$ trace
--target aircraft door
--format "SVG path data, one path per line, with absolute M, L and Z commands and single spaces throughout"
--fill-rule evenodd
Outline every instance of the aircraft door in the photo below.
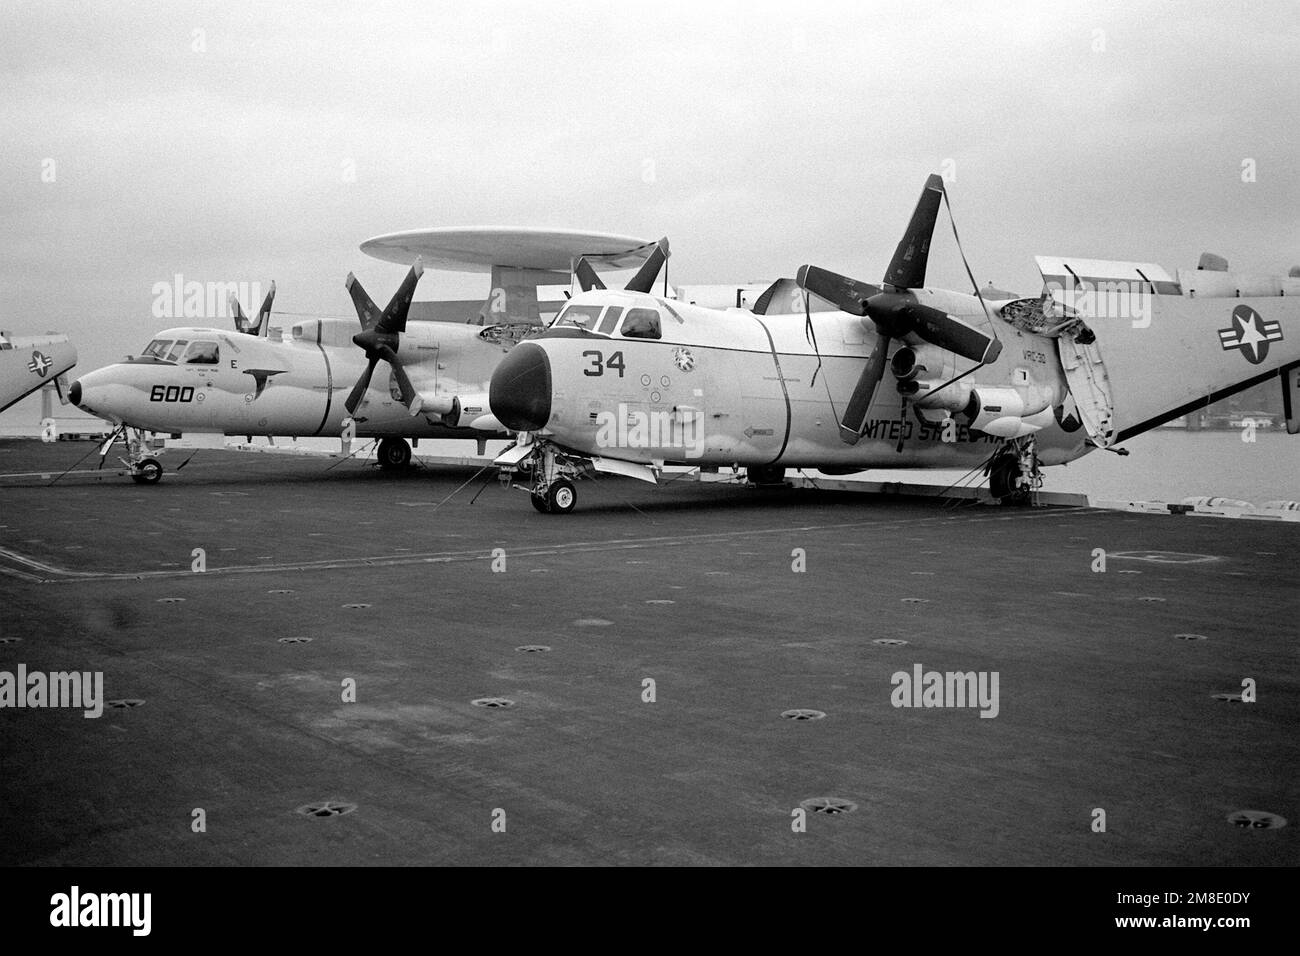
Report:
M 216 379 L 220 368 L 220 349 L 217 341 L 212 339 L 195 339 L 186 343 L 176 342 L 171 357 L 178 362 L 176 370 L 178 381 L 173 399 L 173 389 L 169 386 L 163 393 L 163 403 L 175 401 L 181 423 L 181 429 L 211 429 L 220 412 L 220 390 Z

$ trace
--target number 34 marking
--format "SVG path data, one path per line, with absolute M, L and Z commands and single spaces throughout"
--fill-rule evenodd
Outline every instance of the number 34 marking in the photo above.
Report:
M 624 376 L 625 370 L 624 358 L 621 351 L 616 351 L 606 360 L 601 351 L 591 350 L 582 352 L 582 357 L 590 361 L 592 367 L 583 369 L 583 375 L 591 377 L 603 375 L 606 369 L 616 370 L 620 378 Z

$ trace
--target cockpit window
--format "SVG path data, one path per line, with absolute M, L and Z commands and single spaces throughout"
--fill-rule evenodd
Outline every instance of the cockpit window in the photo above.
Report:
M 172 346 L 166 356 L 167 361 L 177 362 L 185 350 L 188 344 L 188 340 L 178 340 Z
M 143 352 L 143 357 L 149 357 L 156 358 L 161 360 L 166 358 L 169 349 L 172 344 L 171 340 L 153 340 Z
M 203 364 L 210 365 L 217 364 L 219 359 L 218 346 L 216 342 L 206 341 L 194 341 L 185 354 L 184 364 Z
M 611 334 L 616 326 L 619 318 L 623 311 L 622 307 L 616 306 L 610 306 L 599 326 L 599 332 L 606 334 Z
M 660 316 L 656 310 L 644 308 L 630 309 L 623 322 L 622 329 L 623 336 L 628 337 L 655 339 L 661 338 Z
M 584 329 L 588 331 L 594 331 L 598 319 L 603 307 L 598 305 L 567 305 L 558 316 L 553 327 L 575 327 Z

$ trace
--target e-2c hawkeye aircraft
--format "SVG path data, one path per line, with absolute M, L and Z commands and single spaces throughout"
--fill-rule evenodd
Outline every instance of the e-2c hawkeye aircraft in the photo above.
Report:
M 540 322 L 535 282 L 565 280 L 576 259 L 589 254 L 617 267 L 646 262 L 658 246 L 630 237 L 572 231 L 484 227 L 412 231 L 371 239 L 361 248 L 376 257 L 415 263 L 386 309 L 380 310 L 351 273 L 345 280 L 362 328 L 344 319 L 318 318 L 295 322 L 288 339 L 266 337 L 275 290 L 274 282 L 254 322 L 248 319 L 232 293 L 230 305 L 235 331 L 202 327 L 171 328 L 157 333 L 142 354 L 84 375 L 69 388 L 72 403 L 118 426 L 101 450 L 101 458 L 120 436 L 128 449 L 122 464 L 137 483 L 157 483 L 164 471 L 146 432 L 308 437 L 379 438 L 378 459 L 381 468 L 401 468 L 411 460 L 410 439 L 472 439 L 482 455 L 487 439 L 509 437 L 487 410 L 487 383 L 499 359 Z M 469 314 L 469 322 L 433 321 L 407 322 L 416 285 L 423 271 L 420 249 L 431 253 L 439 266 L 491 265 L 495 287 L 480 315 Z M 473 303 L 417 303 L 442 314 Z M 373 374 L 381 361 L 390 373 L 373 388 Z
M 749 309 L 710 310 L 637 292 L 597 289 L 575 296 L 549 327 L 516 346 L 491 375 L 489 404 L 494 417 L 519 437 L 496 461 L 513 485 L 530 492 L 536 509 L 565 514 L 576 506 L 575 480 L 602 472 L 654 481 L 662 465 L 745 468 L 755 484 L 779 483 L 790 466 L 840 475 L 881 468 L 985 470 L 993 497 L 1025 503 L 1042 483 L 1041 467 L 1068 463 L 1097 448 L 1111 450 L 1158 425 L 1269 379 L 1281 377 L 1289 432 L 1300 433 L 1300 278 L 1228 273 L 1225 262 L 1207 254 L 1199 270 L 1180 270 L 1176 280 L 1155 264 L 1038 256 L 1045 292 L 1029 298 L 993 291 L 967 294 L 924 286 L 929 247 L 940 204 L 947 201 L 942 178 L 932 175 L 879 286 L 805 265 L 793 280 L 780 279 Z

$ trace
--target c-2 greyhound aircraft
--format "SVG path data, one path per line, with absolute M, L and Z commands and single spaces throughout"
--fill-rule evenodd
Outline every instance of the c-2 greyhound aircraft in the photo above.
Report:
M 520 435 L 496 463 L 542 512 L 568 513 L 576 506 L 575 480 L 602 471 L 654 481 L 663 464 L 745 467 L 753 483 L 780 483 L 788 466 L 842 475 L 877 468 L 985 469 L 993 497 L 1025 502 L 1042 483 L 1041 466 L 1064 464 L 1100 447 L 1125 453 L 1118 445 L 1176 417 L 1280 375 L 1290 433 L 1300 429 L 1300 278 L 1230 273 L 1219 258 L 1206 255 L 1199 270 L 1180 270 L 1176 281 L 1155 264 L 1038 256 L 1045 286 L 1042 296 L 1022 298 L 1006 293 L 962 293 L 925 287 L 928 252 L 940 204 L 947 201 L 942 178 L 932 175 L 879 286 L 809 266 L 800 267 L 796 281 L 778 280 L 755 309 L 710 310 L 638 292 L 593 290 L 574 297 L 548 328 L 517 346 L 492 373 L 489 403 L 496 420 Z

